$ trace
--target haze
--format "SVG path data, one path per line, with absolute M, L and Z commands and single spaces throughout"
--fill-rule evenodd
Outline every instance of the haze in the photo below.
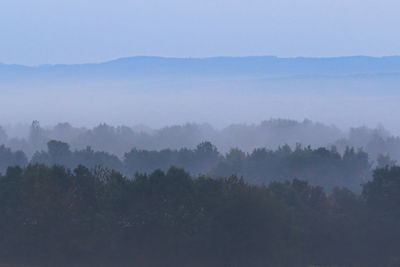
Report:
M 44 125 L 52 125 L 66 121 L 75 125 L 92 127 L 102 122 L 114 125 L 133 125 L 142 124 L 155 128 L 190 122 L 199 123 L 209 123 L 215 127 L 222 128 L 234 123 L 255 123 L 272 118 L 283 118 L 299 120 L 308 119 L 334 125 L 344 129 L 351 127 L 364 125 L 372 127 L 382 124 L 395 134 L 400 133 L 397 120 L 392 114 L 399 111 L 397 104 L 400 96 L 398 92 L 400 57 L 375 58 L 361 57 L 320 59 L 295 58 L 291 59 L 266 57 L 188 59 L 148 58 L 128 58 L 102 64 L 94 64 L 63 66 L 45 66 L 37 68 L 8 65 L 0 66 L 0 81 L 2 114 L 1 124 L 23 123 L 28 125 L 34 120 L 38 120 Z
M 400 69 L 399 0 L 168 0 L 0 0 L 0 267 L 66 266 L 209 267 L 231 266 L 244 267 L 400 266 L 400 122 Z
M 80 127 L 93 127 L 103 122 L 113 125 L 144 125 L 154 128 L 191 123 L 208 123 L 220 129 L 235 123 L 251 124 L 274 118 L 301 120 L 308 119 L 345 129 L 364 125 L 373 128 L 381 124 L 396 135 L 400 133 L 399 121 L 392 115 L 400 111 L 398 105 L 400 96 L 398 92 L 400 61 L 398 57 L 380 57 L 399 54 L 398 47 L 400 39 L 395 33 L 400 22 L 398 1 L 318 1 L 310 0 L 280 1 L 233 1 L 133 1 L 44 1 L 7 1 L 0 2 L 0 63 L 0 85 L 1 125 L 29 124 L 38 119 L 42 125 L 53 126 L 60 122 L 67 122 Z M 242 57 L 252 55 L 273 55 L 278 57 Z M 342 57 L 353 55 L 367 55 L 376 57 Z M 145 55 L 162 57 L 133 57 Z M 40 64 L 73 64 L 69 65 L 44 65 Z
M 355 55 L 386 56 L 399 54 L 400 36 L 396 34 L 400 19 L 398 12 L 400 5 L 399 1 L 391 0 L 374 1 L 370 0 L 324 0 L 272 0 L 268 1 L 254 0 L 245 1 L 223 0 L 186 1 L 180 0 L 163 1 L 159 0 L 135 1 L 118 0 L 112 1 L 99 0 L 95 1 L 62 0 L 58 1 L 40 0 L 3 0 L 0 4 L 0 63 L 33 65 L 44 64 L 68 64 L 100 62 L 122 57 L 142 55 L 176 57 L 244 56 L 255 55 L 273 55 L 283 57 L 303 56 L 308 57 L 347 56 Z

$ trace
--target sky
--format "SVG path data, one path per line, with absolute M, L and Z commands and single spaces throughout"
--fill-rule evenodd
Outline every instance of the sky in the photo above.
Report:
M 192 1 L 188 0 L 56 0 L 0 0 L 0 63 L 32 65 L 64 63 L 70 64 L 106 61 L 121 57 L 138 56 L 193 57 L 271 55 L 282 57 L 328 57 L 358 55 L 381 56 L 400 55 L 400 36 L 397 31 L 400 24 L 400 1 L 396 0 L 213 0 Z

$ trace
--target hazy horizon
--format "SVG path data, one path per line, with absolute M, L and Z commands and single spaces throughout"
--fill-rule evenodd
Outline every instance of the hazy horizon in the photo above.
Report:
M 10 62 L 3 62 L 0 60 L 0 65 L 16 66 L 20 66 L 32 68 L 38 67 L 61 66 L 68 66 L 91 65 L 96 65 L 110 63 L 115 62 L 121 60 L 141 58 L 152 58 L 167 59 L 190 60 L 196 60 L 219 59 L 234 59 L 257 58 L 264 58 L 289 59 L 310 59 L 315 60 L 322 59 L 335 59 L 358 58 L 367 58 L 378 59 L 393 58 L 400 57 L 400 52 L 396 54 L 375 55 L 361 54 L 342 55 L 330 56 L 329 55 L 323 56 L 306 56 L 302 55 L 292 56 L 281 56 L 270 54 L 244 55 L 224 55 L 202 56 L 173 56 L 151 55 L 153 54 L 145 55 L 128 55 L 117 57 L 112 57 L 100 60 L 76 62 L 72 62 L 66 63 L 69 61 L 63 62 L 43 63 L 33 64 L 29 64 Z
M 38 65 L 42 64 L 102 62 L 111 59 L 137 55 L 154 55 L 168 57 L 203 57 L 220 56 L 275 55 L 281 57 L 323 57 L 361 55 L 381 56 L 399 54 L 399 37 L 395 34 L 400 21 L 398 14 L 400 3 L 394 0 L 374 1 L 349 0 L 343 1 L 293 0 L 289 1 L 275 0 L 268 1 L 254 0 L 247 1 L 245 5 L 240 1 L 215 0 L 193 1 L 174 0 L 166 2 L 161 0 L 135 1 L 120 0 L 112 1 L 103 0 L 95 1 L 62 0 L 55 2 L 47 0 L 30 1 L 26 0 L 6 0 L 0 2 L 0 34 L 2 38 L 0 45 L 0 62 L 27 65 Z
M 400 0 L 112 0 L 0 0 L 0 266 L 100 266 L 174 267 L 347 266 L 400 266 L 400 172 L 400 67 Z
M 45 124 L 55 124 L 61 121 L 68 121 L 76 125 L 93 126 L 101 122 L 129 125 L 142 124 L 157 128 L 174 124 L 183 124 L 188 122 L 209 123 L 215 127 L 221 128 L 233 123 L 254 123 L 271 118 L 285 118 L 297 120 L 309 119 L 346 128 L 362 125 L 373 127 L 381 124 L 395 134 L 400 134 L 400 126 L 396 117 L 392 116 L 397 110 L 400 97 L 398 86 L 400 82 L 400 57 L 378 58 L 361 57 L 325 59 L 296 58 L 288 59 L 265 57 L 254 57 L 250 58 L 231 58 L 189 59 L 184 60 L 167 58 L 127 58 L 98 65 L 46 66 L 38 68 L 21 68 L 11 65 L 4 65 L 0 70 L 0 103 L 4 109 L 0 123 L 29 123 L 34 120 L 38 120 Z
M 205 0 L 200 2 L 177 0 L 167 2 L 159 0 L 138 1 L 116 0 L 83 1 L 71 0 L 49 1 L 7 0 L 0 2 L 0 87 L 1 125 L 29 124 L 35 119 L 46 125 L 54 125 L 60 122 L 69 122 L 76 126 L 93 127 L 103 122 L 112 125 L 146 125 L 152 129 L 188 123 L 207 124 L 219 129 L 235 124 L 255 124 L 275 117 L 300 121 L 307 119 L 344 129 L 362 126 L 373 128 L 381 125 L 395 135 L 400 135 L 400 125 L 394 114 L 400 112 L 400 58 L 399 37 L 395 34 L 400 23 L 400 2 L 392 0 L 376 1 L 349 0 L 345 1 L 292 0 L 250 1 Z

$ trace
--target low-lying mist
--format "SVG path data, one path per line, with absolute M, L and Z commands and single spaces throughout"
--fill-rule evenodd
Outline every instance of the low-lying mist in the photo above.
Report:
M 262 57 L 204 58 L 175 58 L 141 57 L 125 58 L 98 64 L 64 65 L 48 65 L 33 67 L 0 64 L 0 103 L 1 109 L 0 124 L 29 124 L 34 120 L 38 120 L 44 125 L 54 125 L 65 120 L 76 126 L 92 127 L 102 122 L 114 125 L 135 125 L 142 124 L 154 128 L 187 123 L 208 123 L 214 127 L 221 129 L 233 123 L 253 124 L 271 118 L 283 118 L 297 120 L 308 119 L 334 125 L 342 129 L 364 125 L 372 128 L 381 124 L 395 134 L 400 134 L 400 127 L 394 114 L 399 111 L 400 57 L 282 58 Z
M 37 150 L 46 149 L 46 142 L 52 139 L 68 142 L 74 150 L 90 146 L 94 149 L 109 152 L 121 157 L 132 148 L 156 150 L 167 148 L 176 149 L 195 146 L 205 140 L 212 142 L 222 153 L 236 147 L 248 152 L 260 147 L 275 148 L 288 143 L 292 147 L 298 143 L 315 147 L 336 145 L 341 152 L 347 145 L 368 150 L 373 161 L 380 153 L 390 153 L 395 159 L 400 159 L 396 151 L 400 126 L 396 115 L 400 110 L 399 73 L 400 57 L 371 58 L 367 57 L 328 58 L 324 59 L 306 58 L 245 57 L 241 58 L 180 59 L 147 57 L 136 57 L 98 64 L 64 65 L 29 67 L 9 65 L 0 65 L 0 123 L 5 131 L 3 141 L 13 149 L 22 149 L 29 157 Z M 38 139 L 32 138 L 31 122 L 40 120 L 40 126 L 36 124 Z M 284 120 L 271 120 L 271 118 L 281 118 Z
M 400 134 L 400 127 L 394 114 L 399 111 L 400 94 L 395 91 L 400 80 L 392 79 L 381 79 L 371 78 L 322 79 L 254 80 L 241 79 L 237 80 L 208 80 L 204 78 L 180 79 L 127 82 L 108 81 L 100 82 L 51 82 L 47 84 L 43 82 L 30 85 L 0 84 L 1 124 L 29 123 L 34 120 L 39 120 L 44 125 L 54 125 L 61 121 L 68 121 L 74 125 L 92 127 L 102 122 L 114 125 L 134 125 L 143 124 L 153 128 L 158 128 L 170 125 L 188 123 L 207 123 L 220 129 L 232 123 L 256 123 L 269 118 L 284 118 L 296 120 L 309 119 L 335 125 L 342 129 L 363 125 L 376 128 L 380 123 L 395 134 Z
M 30 125 L 6 125 L 0 128 L 0 142 L 14 151 L 21 150 L 30 158 L 36 151 L 46 151 L 48 142 L 52 140 L 58 140 L 69 144 L 72 150 L 86 149 L 88 147 L 95 150 L 109 153 L 117 156 L 122 159 L 125 155 L 133 149 L 156 151 L 167 149 L 180 149 L 185 148 L 192 149 L 202 142 L 207 141 L 215 145 L 220 153 L 227 153 L 236 148 L 250 154 L 254 149 L 263 148 L 273 150 L 286 145 L 294 149 L 299 145 L 305 147 L 309 146 L 313 148 L 325 147 L 342 153 L 349 147 L 363 150 L 368 153 L 371 164 L 375 164 L 379 155 L 389 156 L 394 160 L 400 160 L 400 137 L 394 135 L 382 127 L 375 128 L 361 127 L 354 127 L 344 130 L 337 127 L 307 120 L 298 121 L 285 119 L 272 119 L 253 124 L 232 124 L 221 129 L 215 128 L 209 124 L 188 123 L 181 125 L 172 125 L 160 128 L 152 128 L 144 125 L 128 126 L 114 126 L 103 123 L 93 127 L 77 127 L 69 123 L 59 123 L 53 126 L 43 126 L 36 120 Z

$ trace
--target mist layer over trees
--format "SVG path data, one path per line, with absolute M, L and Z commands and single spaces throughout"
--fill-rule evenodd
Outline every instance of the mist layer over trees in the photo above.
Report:
M 71 151 L 69 145 L 60 141 L 51 140 L 47 144 L 47 151 L 35 152 L 30 162 L 34 164 L 39 163 L 49 166 L 58 165 L 72 170 L 80 165 L 86 166 L 91 169 L 102 168 L 121 172 L 128 177 L 132 177 L 136 173 L 150 173 L 158 169 L 166 171 L 172 166 L 184 168 L 192 175 L 204 174 L 214 177 L 227 177 L 234 175 L 245 177 L 245 181 L 252 184 L 267 184 L 273 181 L 284 181 L 288 179 L 298 178 L 307 181 L 313 185 L 320 185 L 331 191 L 335 186 L 345 186 L 356 192 L 360 191 L 361 185 L 369 180 L 371 176 L 372 166 L 367 154 L 361 150 L 356 151 L 352 148 L 347 147 L 343 154 L 337 152 L 335 146 L 330 149 L 323 148 L 313 149 L 309 146 L 305 148 L 298 144 L 294 150 L 287 145 L 280 147 L 276 150 L 269 150 L 265 148 L 256 149 L 250 153 L 246 153 L 238 149 L 233 149 L 224 155 L 219 152 L 216 147 L 209 142 L 200 143 L 195 149 L 184 148 L 177 150 L 166 149 L 158 151 L 132 149 L 124 155 L 123 160 L 114 155 L 104 152 L 95 151 L 89 147 L 82 150 Z M 0 152 L 1 165 L 0 171 L 4 172 L 8 166 L 24 166 L 28 163 L 27 158 L 22 151 L 13 152 L 2 145 Z M 380 155 L 378 165 L 391 166 L 396 163 L 388 157 Z
M 400 166 L 400 126 L 397 115 L 400 111 L 400 57 L 284 58 L 258 56 L 254 57 L 184 58 L 141 57 L 125 58 L 97 64 L 27 66 L 0 64 L 0 265 L 57 266 L 219 267 L 308 267 L 312 266 L 391 267 L 400 266 Z M 381 123 L 391 131 L 382 127 L 372 128 Z M 100 119 L 109 123 L 96 125 Z M 27 126 L 21 125 L 40 117 Z
M 0 263 L 58 266 L 187 266 L 191 267 L 216 266 L 399 266 L 398 167 L 393 167 L 400 158 L 400 130 L 396 114 L 399 110 L 399 57 L 390 58 L 286 59 L 256 57 L 252 58 L 177 59 L 144 58 L 124 59 L 102 64 L 45 66 L 35 67 L 0 65 L 0 104 L 2 108 L 0 146 Z M 27 126 L 15 124 L 28 122 L 39 117 L 42 125 L 37 121 Z M 273 117 L 291 118 L 295 120 L 277 119 L 261 121 Z M 391 132 L 381 127 L 373 128 L 382 122 Z M 97 125 L 99 119 L 111 123 Z
M 400 134 L 400 127 L 394 114 L 399 112 L 400 57 L 291 58 L 259 57 L 190 59 L 146 57 L 134 57 L 96 64 L 66 65 L 51 65 L 31 67 L 0 64 L 0 104 L 2 108 L 1 124 L 28 123 L 35 119 L 39 119 L 43 125 L 53 125 L 67 121 L 75 125 L 94 127 L 100 120 L 116 125 L 127 125 L 144 124 L 156 129 L 171 125 L 181 125 L 187 122 L 208 123 L 219 128 L 225 127 L 231 123 L 257 123 L 267 118 L 288 118 L 298 120 L 306 118 L 346 128 L 362 125 L 373 127 L 381 123 L 396 135 Z
M 277 148 L 278 146 L 286 144 L 294 146 L 298 143 L 315 146 L 326 146 L 345 136 L 338 128 L 317 123 L 306 120 L 300 122 L 289 120 L 278 119 L 263 122 L 259 124 L 246 125 L 242 124 L 234 124 L 219 130 L 208 124 L 198 124 L 190 123 L 182 125 L 176 125 L 155 129 L 144 126 L 137 126 L 133 127 L 121 126 L 114 127 L 106 124 L 101 124 L 91 129 L 74 127 L 68 123 L 60 123 L 53 127 L 41 127 L 38 121 L 34 121 L 30 127 L 21 128 L 9 126 L 0 131 L 0 141 L 15 150 L 19 149 L 31 156 L 35 151 L 45 149 L 48 141 L 57 140 L 69 143 L 73 149 L 81 149 L 89 146 L 96 150 L 104 151 L 121 156 L 133 148 L 150 150 L 192 148 L 204 141 L 209 141 L 216 145 L 222 152 L 227 152 L 232 148 L 240 148 L 247 152 L 259 147 Z M 364 139 L 370 137 L 369 129 L 362 130 Z
M 11 125 L 0 127 L 0 143 L 5 145 L 14 151 L 22 150 L 30 159 L 36 151 L 47 150 L 47 142 L 55 139 L 69 144 L 71 150 L 80 150 L 85 149 L 89 146 L 92 150 L 105 152 L 115 155 L 122 159 L 126 153 L 133 149 L 144 150 L 180 149 L 184 148 L 193 149 L 199 144 L 205 141 L 209 141 L 222 153 L 227 153 L 232 149 L 237 148 L 247 153 L 259 148 L 275 149 L 287 145 L 294 149 L 299 144 L 305 147 L 309 146 L 313 148 L 324 147 L 329 149 L 334 146 L 339 153 L 344 153 L 347 147 L 352 147 L 357 150 L 362 149 L 369 154 L 369 159 L 376 165 L 379 155 L 389 156 L 394 160 L 400 160 L 400 138 L 381 127 L 377 128 L 357 127 L 344 130 L 334 126 L 313 122 L 309 120 L 298 121 L 283 119 L 272 119 L 256 124 L 233 124 L 219 130 L 207 124 L 200 124 L 190 123 L 182 125 L 176 125 L 155 129 L 141 125 L 132 127 L 124 126 L 113 126 L 102 123 L 93 128 L 75 127 L 68 123 L 60 123 L 53 127 L 42 127 L 38 121 L 34 121 L 31 126 Z
M 0 222 L 0 256 L 2 263 L 50 266 L 130 266 L 134 263 L 140 266 L 288 266 L 397 266 L 400 260 L 396 248 L 400 245 L 398 207 L 400 167 L 396 167 L 396 151 L 400 140 L 383 129 L 353 128 L 346 132 L 334 127 L 308 121 L 271 120 L 255 125 L 235 125 L 219 130 L 206 125 L 190 124 L 159 129 L 118 127 L 102 124 L 92 129 L 76 128 L 65 122 L 46 129 L 35 120 L 28 129 L 26 137 L 12 137 L 10 128 L 0 131 L 0 138 L 5 145 L 0 146 Z

